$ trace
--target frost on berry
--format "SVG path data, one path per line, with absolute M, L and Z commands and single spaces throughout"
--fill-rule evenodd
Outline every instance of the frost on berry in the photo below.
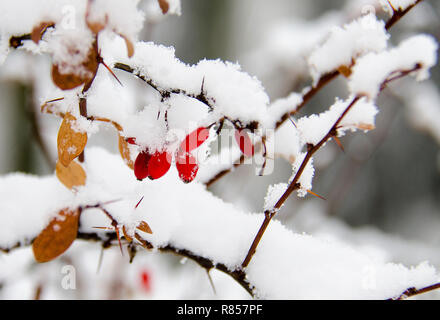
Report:
M 181 151 L 177 153 L 176 158 L 176 167 L 178 171 L 179 175 L 179 177 L 183 182 L 188 183 L 192 182 L 195 178 L 197 174 L 199 168 L 195 158 L 194 156 L 187 152 L 181 152 Z

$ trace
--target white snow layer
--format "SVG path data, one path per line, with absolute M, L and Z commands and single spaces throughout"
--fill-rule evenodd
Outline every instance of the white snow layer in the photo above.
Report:
M 307 117 L 300 118 L 296 125 L 301 135 L 301 139 L 304 144 L 308 143 L 314 145 L 318 144 L 327 134 L 348 106 L 353 101 L 352 97 L 344 101 L 337 99 L 330 109 L 320 114 L 313 114 Z M 375 116 L 378 111 L 377 107 L 373 104 L 362 98 L 348 111 L 338 125 L 338 134 L 342 135 L 347 130 L 355 131 L 356 129 L 369 128 L 374 128 Z
M 357 58 L 370 52 L 380 52 L 386 48 L 389 36 L 384 27 L 384 22 L 377 20 L 373 14 L 368 14 L 341 27 L 337 26 L 333 27 L 328 37 L 323 44 L 317 47 L 311 54 L 308 60 L 312 77 L 316 83 L 322 75 L 332 72 L 342 66 L 350 67 L 355 62 Z
M 436 41 L 432 36 L 421 34 L 409 38 L 404 41 L 397 47 L 378 53 L 370 53 L 359 59 L 352 70 L 352 74 L 349 80 L 349 88 L 351 92 L 356 95 L 365 95 L 371 99 L 375 99 L 380 91 L 381 86 L 386 80 L 395 76 L 399 75 L 399 72 L 411 70 L 418 65 L 421 67 L 415 72 L 417 81 L 426 80 L 429 76 L 429 69 L 437 63 L 437 53 L 438 45 Z
M 157 181 L 138 182 L 120 158 L 99 148 L 89 148 L 86 153 L 87 184 L 75 195 L 59 183 L 55 176 L 40 178 L 19 174 L 13 174 L 0 178 L 0 210 L 2 217 L 0 233 L 0 247 L 9 247 L 18 242 L 27 242 L 38 234 L 49 220 L 62 208 L 120 199 L 121 200 L 104 206 L 121 223 L 135 223 L 140 220 L 147 220 L 154 233 L 143 237 L 158 247 L 169 244 L 234 268 L 240 265 L 263 219 L 263 215 L 246 213 L 214 196 L 201 183 L 185 184 L 178 179 L 176 171 Z M 277 221 L 273 221 L 267 230 L 253 259 L 247 269 L 248 279 L 261 298 L 276 299 L 296 298 L 383 299 L 398 295 L 409 287 L 420 287 L 436 282 L 438 278 L 434 268 L 425 263 L 413 268 L 407 268 L 401 265 L 377 261 L 349 246 L 317 239 L 307 235 L 294 234 Z M 82 231 L 97 232 L 91 226 L 109 226 L 109 220 L 96 209 L 82 212 L 81 225 Z M 141 196 L 145 196 L 138 208 L 133 209 Z

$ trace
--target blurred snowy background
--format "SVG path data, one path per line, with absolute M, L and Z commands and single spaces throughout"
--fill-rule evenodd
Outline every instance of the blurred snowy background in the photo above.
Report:
M 313 190 L 327 199 L 291 197 L 277 218 L 294 231 L 346 243 L 381 259 L 411 266 L 426 260 L 440 270 L 440 69 L 436 65 L 428 82 L 399 81 L 383 93 L 377 103 L 381 110 L 376 119 L 376 130 L 365 134 L 353 134 L 342 138 L 345 154 L 332 142 L 317 153 L 314 163 L 316 167 Z M 242 69 L 255 76 L 263 83 L 272 101 L 294 91 L 300 91 L 311 82 L 306 62 L 308 52 L 325 37 L 333 25 L 342 25 L 371 10 L 376 10 L 378 17 L 388 18 L 374 0 L 309 0 L 182 0 L 182 16 L 161 17 L 156 1 L 146 0 L 139 3 L 148 13 L 141 39 L 175 47 L 177 57 L 188 63 L 195 63 L 203 58 L 228 60 L 241 64 Z M 167 254 L 140 252 L 131 265 L 116 247 L 105 250 L 99 267 L 101 248 L 99 244 L 76 241 L 71 249 L 61 258 L 42 265 L 35 263 L 30 248 L 16 250 L 9 254 L 0 253 L 0 299 L 31 299 L 35 298 L 110 299 L 126 298 L 181 299 L 249 298 L 246 292 L 230 278 L 215 270 L 211 274 L 216 293 L 212 289 L 206 271 L 192 262 Z M 34 77 L 48 77 L 49 58 L 28 56 L 22 52 L 12 52 L 0 70 L 0 174 L 18 171 L 41 175 L 52 173 L 56 154 L 56 130 L 60 121 L 51 116 L 40 114 L 34 103 L 33 91 L 27 79 L 30 73 Z M 283 181 L 291 175 L 291 165 L 283 159 L 276 159 L 274 172 L 270 176 L 258 177 L 251 166 L 243 166 L 211 186 L 212 193 L 250 212 L 261 212 L 268 185 Z M 427 0 L 421 3 L 392 29 L 392 42 L 396 43 L 412 34 L 426 32 L 440 39 L 440 2 Z M 334 97 L 346 97 L 346 86 L 341 79 L 336 79 L 316 96 L 299 114 L 306 115 L 326 110 L 334 101 Z M 110 129 L 93 136 L 89 143 L 102 145 L 117 153 L 116 134 Z M 73 265 L 76 272 L 76 290 L 66 290 L 61 287 L 64 265 Z M 41 135 L 42 143 L 37 141 L 35 131 L 44 128 Z M 440 298 L 440 294 L 432 293 L 421 298 Z M 122 82 L 129 81 L 126 75 L 118 74 Z M 428 117 L 420 112 L 421 106 L 427 110 Z

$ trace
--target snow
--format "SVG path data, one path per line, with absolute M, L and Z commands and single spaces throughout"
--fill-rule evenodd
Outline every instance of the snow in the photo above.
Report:
M 138 9 L 139 0 L 120 1 L 116 0 L 96 0 L 91 3 L 88 20 L 94 23 L 100 23 L 104 25 L 109 29 L 121 35 L 126 36 L 129 40 L 133 42 L 137 41 L 137 35 L 143 27 L 144 19 L 144 13 Z
M 277 202 L 281 197 L 283 194 L 287 189 L 288 185 L 285 183 L 279 183 L 274 185 L 270 185 L 268 189 L 267 194 L 264 200 L 264 211 L 268 211 L 272 210 Z
M 45 21 L 51 21 L 63 24 L 63 26 L 78 26 L 80 20 L 84 17 L 87 0 L 47 0 L 43 1 L 23 0 L 8 0 L 0 2 L 0 33 L 8 38 L 13 35 L 18 36 L 25 34 L 30 33 L 34 27 Z
M 313 114 L 309 116 L 298 119 L 296 125 L 301 137 L 301 141 L 305 144 L 309 144 L 316 145 L 325 137 L 336 122 L 348 106 L 353 101 L 353 97 L 352 97 L 344 101 L 337 98 L 335 102 L 327 111 L 319 114 Z M 354 131 L 361 129 L 365 130 L 374 128 L 374 124 L 375 116 L 378 111 L 377 107 L 372 103 L 363 98 L 355 104 L 339 123 L 338 134 L 343 135 L 345 131 L 349 130 Z
M 432 36 L 421 34 L 409 38 L 401 42 L 399 46 L 379 53 L 370 53 L 359 59 L 351 71 L 353 71 L 348 84 L 351 93 L 357 95 L 365 95 L 370 99 L 375 99 L 380 91 L 381 84 L 395 73 L 400 71 L 411 70 L 418 64 L 422 67 L 414 73 L 418 82 L 429 78 L 429 69 L 437 63 L 437 53 L 438 45 L 436 41 Z
M 54 174 L 40 177 L 16 173 L 0 177 L 0 248 L 12 248 L 18 244 L 28 245 L 61 209 L 114 201 L 104 205 L 117 221 L 132 231 L 140 221 L 147 221 L 154 233 L 141 235 L 157 248 L 169 246 L 188 251 L 234 270 L 240 266 L 264 218 L 263 211 L 272 209 L 294 178 L 305 158 L 305 145 L 319 143 L 356 96 L 364 95 L 343 118 L 337 129 L 338 137 L 349 131 L 373 129 L 378 109 L 374 103 L 382 83 L 397 71 L 411 69 L 419 62 L 422 68 L 415 73 L 418 80 L 426 79 L 436 60 L 437 44 L 433 37 L 425 35 L 413 36 L 396 47 L 387 49 L 389 36 L 382 23 L 372 14 L 365 15 L 341 27 L 332 27 L 346 18 L 338 11 L 311 22 L 296 21 L 275 26 L 269 30 L 263 45 L 252 57 L 259 61 L 259 73 L 269 77 L 269 82 L 284 81 L 280 73 L 290 74 L 286 81 L 289 90 L 311 74 L 315 83 L 321 76 L 342 66 L 353 66 L 348 82 L 350 94 L 346 100 L 337 99 L 328 111 L 285 121 L 274 134 L 273 130 L 282 116 L 296 111 L 309 87 L 271 102 L 261 82 L 236 63 L 205 59 L 191 66 L 176 58 L 175 49 L 150 42 L 136 42 L 144 21 L 155 23 L 154 11 L 162 17 L 156 0 L 149 1 L 151 8 L 138 1 L 95 0 L 91 5 L 88 20 L 103 24 L 98 43 L 103 59 L 111 68 L 118 61 L 134 67 L 134 73 L 148 79 L 158 90 L 122 71 L 113 69 L 122 82 L 122 87 L 102 64 L 90 89 L 83 95 L 80 88 L 63 91 L 53 85 L 48 71 L 52 62 L 59 65 L 62 72 L 84 75 L 83 64 L 95 38 L 84 21 L 87 1 L 49 1 L 40 2 L 20 0 L 0 2 L 0 63 L 7 62 L 1 71 L 1 79 L 35 82 L 35 101 L 40 102 L 62 97 L 61 101 L 51 103 L 58 113 L 69 112 L 77 118 L 74 128 L 91 136 L 102 128 L 99 121 L 91 121 L 79 115 L 78 104 L 81 97 L 87 98 L 88 116 L 106 118 L 122 126 L 122 137 L 135 137 L 137 145 L 129 145 L 133 155 L 142 149 L 175 151 L 186 134 L 196 128 L 211 125 L 225 117 L 245 126 L 256 120 L 260 125 L 254 137 L 267 133 L 268 160 L 273 162 L 273 154 L 283 157 L 292 164 L 292 174 L 287 183 L 270 182 L 261 212 L 251 212 L 223 200 L 207 190 L 203 183 L 230 166 L 241 154 L 236 144 L 231 144 L 225 131 L 235 132 L 228 120 L 222 133 L 229 141 L 220 141 L 221 151 L 213 150 L 216 126 L 211 126 L 211 139 L 198 148 L 200 168 L 196 180 L 189 185 L 181 182 L 174 164 L 164 178 L 139 182 L 120 156 L 88 144 L 85 151 L 87 182 L 74 193 L 61 184 Z M 316 215 L 317 208 L 306 207 L 300 220 L 293 220 L 292 226 L 275 220 L 271 222 L 252 261 L 245 270 L 258 298 L 277 299 L 297 298 L 380 299 L 393 297 L 414 286 L 419 287 L 435 283 L 440 279 L 434 267 L 422 261 L 425 253 L 431 255 L 432 248 L 405 261 L 406 244 L 417 252 L 424 245 L 387 238 L 371 231 L 357 232 L 342 224 Z M 402 91 L 412 125 L 427 131 L 439 140 L 440 96 L 434 83 Z M 191 272 L 168 270 L 169 263 L 161 261 L 154 265 L 162 290 L 155 291 L 154 298 L 184 295 L 175 283 L 183 273 L 187 288 L 193 286 Z M 9 36 L 27 34 L 42 21 L 57 21 L 57 29 L 48 30 L 38 45 L 26 40 L 20 50 L 9 50 L 8 45 Z M 110 220 L 98 209 L 88 209 L 81 214 L 81 232 L 97 232 L 104 239 L 107 232 L 92 228 L 96 226 L 110 226 Z M 98 256 L 93 244 L 77 241 L 68 251 L 76 259 L 88 262 Z M 316 163 L 311 158 L 299 180 L 298 196 L 303 197 L 312 186 Z M 56 155 L 56 131 L 60 122 L 55 121 L 48 126 L 44 123 L 42 136 L 48 136 L 48 147 Z M 17 296 L 21 289 L 30 291 L 28 275 L 21 281 L 12 270 L 7 282 Z M 29 248 L 2 257 L 13 260 L 12 266 L 34 260 Z M 99 282 L 93 263 L 82 263 L 90 283 Z M 157 249 L 135 258 L 135 267 L 158 257 Z M 169 0 L 169 14 L 181 15 L 180 0 Z M 320 228 L 300 228 L 300 222 L 310 223 L 306 216 L 325 225 Z M 117 250 L 111 250 L 110 257 L 124 266 L 128 264 L 126 254 L 121 258 Z M 395 1 L 391 3 L 402 11 L 416 1 Z M 128 58 L 125 38 L 135 45 L 134 55 Z M 116 274 L 124 280 L 133 275 L 121 266 Z M 107 281 L 115 276 L 115 270 L 107 270 L 104 277 Z M 249 160 L 258 170 L 261 155 Z M 226 283 L 214 272 L 214 282 Z M 2 267 L 0 282 L 6 277 Z M 171 294 L 166 286 L 176 288 Z M 56 291 L 48 294 L 57 297 Z M 391 261 L 404 262 L 406 266 Z
M 301 94 L 295 92 L 291 92 L 288 96 L 284 98 L 280 98 L 272 102 L 269 107 L 265 121 L 264 126 L 266 128 L 275 128 L 276 123 L 279 121 L 284 114 L 291 113 L 296 111 L 298 106 L 303 102 L 303 98 Z
M 297 182 L 300 186 L 297 191 L 298 197 L 304 197 L 307 193 L 307 191 L 312 189 L 312 182 L 315 171 L 313 165 L 313 158 L 310 158 L 303 171 L 298 181 Z M 302 152 L 296 157 L 295 161 L 292 165 L 292 169 L 293 173 L 289 180 L 289 185 L 293 181 L 298 171 L 303 163 L 306 156 L 306 152 Z
M 218 263 L 222 263 L 232 269 L 241 263 L 263 218 L 263 214 L 246 213 L 207 192 L 204 186 L 198 183 L 184 184 L 178 179 L 176 170 L 157 181 L 138 182 L 120 158 L 99 148 L 88 148 L 86 158 L 87 184 L 74 195 L 60 184 L 54 176 L 40 178 L 19 174 L 9 175 L 0 179 L 2 222 L 0 236 L 0 247 L 7 247 L 19 242 L 26 242 L 35 237 L 48 221 L 62 208 L 121 199 L 104 207 L 120 222 L 127 223 L 143 220 L 147 221 L 153 231 L 153 235 L 144 235 L 146 239 L 158 247 L 170 244 L 180 249 L 185 249 Z M 246 270 L 249 280 L 255 287 L 259 297 L 275 299 L 280 298 L 293 298 L 382 299 L 398 295 L 408 287 L 425 285 L 435 282 L 438 278 L 434 269 L 425 263 L 413 268 L 408 268 L 397 264 L 380 262 L 346 245 L 325 241 L 306 235 L 294 234 L 277 221 L 273 221 L 265 234 L 254 258 Z M 81 232 L 101 232 L 91 226 L 109 226 L 109 221 L 98 209 L 83 211 L 81 218 Z M 371 276 L 376 288 L 363 288 L 365 267 L 376 271 Z M 133 208 L 142 196 L 146 196 L 137 208 Z M 6 199 L 18 199 L 14 202 L 2 201 Z M 302 290 L 290 290 L 293 286 Z
M 386 48 L 389 36 L 384 27 L 384 22 L 379 20 L 372 14 L 368 14 L 353 21 L 341 27 L 334 27 L 323 44 L 317 47 L 311 54 L 308 61 L 314 83 L 316 84 L 322 75 L 333 72 L 342 66 L 350 67 L 358 58 L 370 52 L 380 52 Z
M 264 117 L 269 101 L 268 97 L 259 81 L 241 70 L 239 65 L 218 60 L 203 60 L 194 66 L 187 65 L 176 58 L 174 48 L 166 47 L 149 42 L 137 42 L 135 49 L 135 55 L 130 59 L 120 60 L 135 68 L 137 73 L 149 79 L 153 79 L 154 84 L 161 90 L 173 91 L 175 89 L 181 89 L 187 94 L 197 96 L 203 92 L 209 101 L 214 107 L 213 119 L 218 119 L 225 116 L 235 119 L 239 119 L 246 124 L 252 121 L 261 121 Z

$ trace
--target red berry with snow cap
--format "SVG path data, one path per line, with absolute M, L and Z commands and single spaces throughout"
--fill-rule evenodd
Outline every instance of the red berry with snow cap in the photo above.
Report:
M 178 171 L 179 175 L 179 177 L 183 182 L 188 183 L 192 182 L 196 176 L 197 173 L 199 168 L 195 158 L 194 156 L 187 152 L 181 152 L 180 150 L 176 156 L 176 167 Z

